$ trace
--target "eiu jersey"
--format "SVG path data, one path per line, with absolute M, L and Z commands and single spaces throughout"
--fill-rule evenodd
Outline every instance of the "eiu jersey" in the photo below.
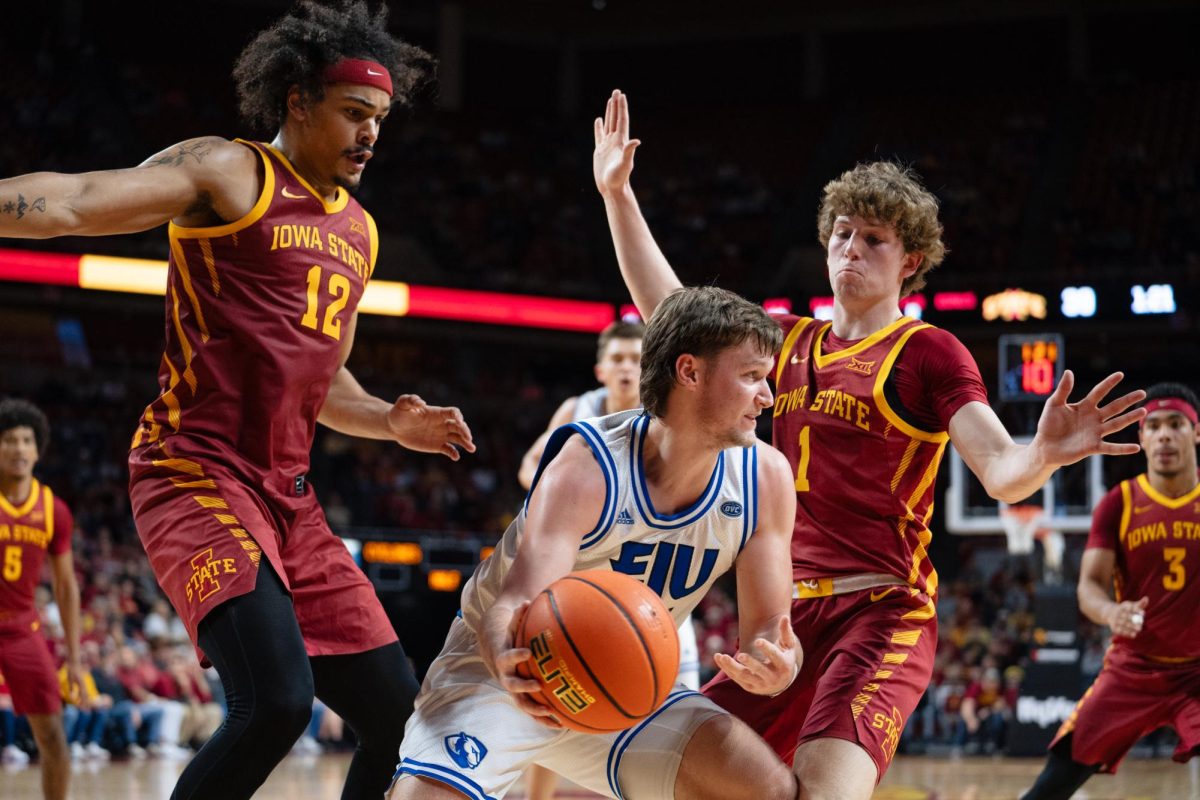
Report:
M 677 626 L 686 620 L 714 581 L 730 568 L 756 529 L 758 447 L 724 449 L 716 457 L 707 487 L 691 506 L 674 514 L 661 515 L 652 506 L 643 469 L 643 453 L 650 417 L 636 409 L 600 418 L 570 423 L 557 429 L 550 437 L 529 494 L 535 493 L 543 471 L 571 436 L 583 436 L 605 476 L 606 492 L 602 512 L 594 527 L 583 536 L 573 570 L 608 569 L 627 574 L 647 585 L 662 598 Z M 462 610 L 464 621 L 476 632 L 487 609 L 495 602 L 523 538 L 529 501 L 510 525 L 493 553 L 478 567 L 463 591 Z

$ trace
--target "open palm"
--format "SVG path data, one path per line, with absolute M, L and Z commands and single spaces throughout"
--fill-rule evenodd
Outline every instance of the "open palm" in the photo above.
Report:
M 620 191 L 628 185 L 633 166 L 634 151 L 640 144 L 640 140 L 629 140 L 629 114 L 627 97 L 618 90 L 614 90 L 607 103 L 604 118 L 596 118 L 594 122 L 595 146 L 593 161 L 594 176 L 598 190 L 604 195 Z
M 1121 430 L 1145 416 L 1145 409 L 1127 410 L 1145 397 L 1145 392 L 1140 390 L 1129 393 L 1105 405 L 1100 405 L 1106 396 L 1124 378 L 1122 373 L 1113 373 L 1095 386 L 1083 399 L 1076 403 L 1068 403 L 1067 399 L 1074 384 L 1073 372 L 1066 371 L 1055 391 L 1047 400 L 1038 423 L 1037 434 L 1048 462 L 1061 466 L 1074 463 L 1091 454 L 1118 455 L 1130 455 L 1138 452 L 1140 448 L 1136 443 L 1120 443 L 1104 441 L 1104 437 Z

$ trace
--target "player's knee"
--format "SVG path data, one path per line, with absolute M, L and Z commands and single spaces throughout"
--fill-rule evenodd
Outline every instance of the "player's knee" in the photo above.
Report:
M 258 693 L 254 700 L 254 704 L 251 714 L 252 725 L 276 731 L 283 735 L 298 737 L 311 719 L 314 695 L 311 677 L 306 680 L 302 679 L 282 680 Z

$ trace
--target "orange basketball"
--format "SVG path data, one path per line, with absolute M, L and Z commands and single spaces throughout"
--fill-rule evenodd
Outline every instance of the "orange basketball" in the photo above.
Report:
M 539 680 L 544 686 L 535 699 L 553 709 L 566 728 L 592 733 L 624 730 L 648 716 L 664 702 L 677 677 L 680 650 L 676 625 L 660 598 L 643 584 L 623 574 L 605 570 L 577 571 L 553 583 L 532 601 L 518 628 L 515 646 L 531 649 L 532 659 L 518 667 L 518 674 Z

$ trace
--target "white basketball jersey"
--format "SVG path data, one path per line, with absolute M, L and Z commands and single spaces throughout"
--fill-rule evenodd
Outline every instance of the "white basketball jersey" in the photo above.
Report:
M 602 469 L 607 487 L 602 513 L 592 530 L 584 535 L 572 570 L 605 569 L 625 573 L 649 586 L 665 603 L 677 626 L 683 622 L 718 577 L 729 569 L 754 532 L 757 524 L 757 447 L 727 449 L 716 455 L 708 486 L 690 508 L 664 516 L 654 510 L 642 468 L 642 454 L 650 418 L 637 409 L 599 418 L 570 423 L 552 432 L 529 493 L 536 491 L 542 472 L 572 435 L 582 436 Z M 529 499 L 507 530 L 491 556 L 480 564 L 462 592 L 463 620 L 476 632 L 486 609 L 495 601 L 522 539 Z
M 578 395 L 572 420 L 578 421 L 607 415 L 606 403 L 608 395 L 608 388 L 602 387 Z

